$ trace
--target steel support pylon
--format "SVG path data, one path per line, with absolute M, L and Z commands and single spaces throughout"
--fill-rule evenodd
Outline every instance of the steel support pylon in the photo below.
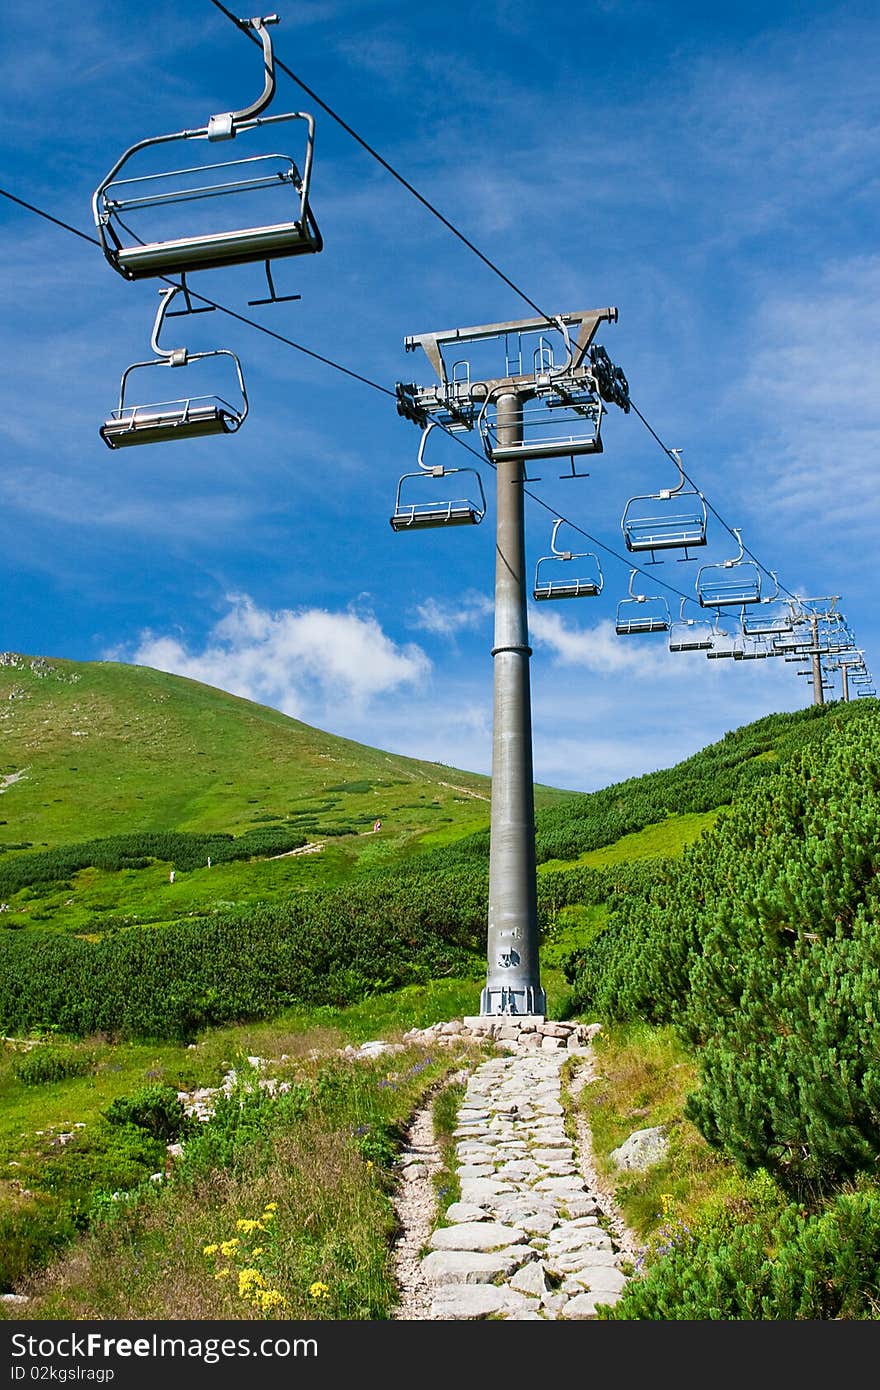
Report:
M 487 982 L 481 994 L 480 1015 L 544 1015 L 547 999 L 540 983 L 539 964 L 531 711 L 524 524 L 524 467 L 521 458 L 497 463 L 496 549 L 493 666 L 493 739 L 487 957 Z M 522 401 L 514 389 L 497 395 L 496 426 L 499 446 L 522 442 Z

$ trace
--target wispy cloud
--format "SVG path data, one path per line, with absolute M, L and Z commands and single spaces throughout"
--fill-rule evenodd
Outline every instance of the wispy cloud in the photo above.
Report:
M 432 597 L 415 606 L 411 621 L 413 626 L 437 636 L 452 637 L 464 630 L 471 630 L 481 627 L 493 611 L 493 602 L 488 596 L 473 591 L 462 595 L 456 603 L 442 603 Z
M 600 674 L 628 673 L 644 677 L 676 677 L 681 675 L 682 668 L 669 653 L 664 635 L 648 636 L 635 635 L 628 641 L 616 634 L 614 624 L 609 620 L 604 620 L 591 627 L 583 628 L 568 624 L 560 613 L 537 611 L 530 617 L 530 630 L 535 643 L 549 650 L 560 665 L 579 666 Z
M 880 497 L 875 484 L 880 432 L 877 410 L 877 385 L 880 380 L 880 257 L 863 257 L 827 266 L 808 284 L 769 296 L 759 311 L 751 337 L 759 345 L 740 384 L 741 402 L 761 428 L 766 443 L 761 452 L 760 483 L 763 498 L 801 529 L 838 524 L 854 529 L 875 528 L 880 514 Z

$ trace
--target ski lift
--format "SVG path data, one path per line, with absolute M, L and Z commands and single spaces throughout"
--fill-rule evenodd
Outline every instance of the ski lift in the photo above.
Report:
M 437 421 L 429 421 L 423 429 L 417 459 L 420 472 L 403 474 L 398 483 L 394 512 L 390 520 L 391 527 L 396 531 L 423 529 L 452 525 L 479 524 L 486 512 L 486 500 L 479 472 L 474 469 L 448 469 L 440 465 L 428 465 L 424 463 L 425 444 L 430 433 L 437 425 Z M 434 498 L 427 501 L 405 502 L 401 499 L 405 483 L 411 479 L 440 479 L 470 473 L 477 479 L 478 502 L 469 497 L 458 497 L 447 500 Z
M 767 636 L 750 633 L 747 629 L 746 609 L 742 607 L 740 615 L 740 632 L 743 638 L 735 655 L 735 660 L 747 660 L 764 659 L 776 654 L 771 641 Z
M 757 562 L 744 560 L 744 549 L 739 528 L 731 528 L 739 545 L 739 555 L 720 563 L 701 567 L 697 575 L 696 588 L 701 607 L 751 604 L 761 600 L 761 578 Z
M 238 431 L 248 412 L 248 402 L 240 362 L 233 352 L 223 348 L 189 354 L 186 348 L 164 349 L 159 345 L 158 336 L 172 300 L 184 287 L 174 286 L 159 290 L 160 302 L 154 323 L 151 344 L 156 358 L 129 366 L 122 375 L 118 406 L 101 427 L 99 433 L 109 447 L 113 448 L 191 438 Z M 187 367 L 196 361 L 229 356 L 235 367 L 242 404 L 236 407 L 218 395 L 193 395 L 174 400 L 135 405 L 126 403 L 127 387 L 131 373 L 147 367 Z
M 794 631 L 795 616 L 791 602 L 778 599 L 779 589 L 778 579 L 775 572 L 769 571 L 775 586 L 774 593 L 761 598 L 754 614 L 750 616 L 743 613 L 741 623 L 744 635 L 752 637 L 768 637 L 774 640 L 782 639 Z
M 655 550 L 682 549 L 686 552 L 679 562 L 689 561 L 695 558 L 687 554 L 688 548 L 705 546 L 707 537 L 708 512 L 704 496 L 695 489 L 683 491 L 686 479 L 681 464 L 679 449 L 669 449 L 669 453 L 674 457 L 679 473 L 679 481 L 675 487 L 660 490 L 657 494 L 632 497 L 627 503 L 622 517 L 621 526 L 626 546 L 630 552 L 651 552 L 650 564 L 663 563 L 655 558 Z
M 666 599 L 661 596 L 655 596 L 633 593 L 633 581 L 638 570 L 634 568 L 630 575 L 628 591 L 629 597 L 620 601 L 617 608 L 615 627 L 616 634 L 621 635 L 670 631 L 671 617 Z
M 703 650 L 707 651 L 712 647 L 713 628 L 711 623 L 706 619 L 685 618 L 684 613 L 684 606 L 688 599 L 682 596 L 679 619 L 674 622 L 670 629 L 668 647 L 671 652 L 681 652 Z
M 772 649 L 762 638 L 751 638 L 745 637 L 734 652 L 734 660 L 746 660 L 765 659 L 775 654 Z
M 604 581 L 598 557 L 591 553 L 576 554 L 570 551 L 558 549 L 556 543 L 557 534 L 563 519 L 558 517 L 554 522 L 550 543 L 550 555 L 541 557 L 537 562 L 532 596 L 536 600 L 550 600 L 596 596 L 602 591 Z M 574 573 L 568 572 L 565 577 L 560 577 L 559 565 L 582 560 L 591 560 L 595 562 L 595 572 L 584 575 L 580 567 L 576 567 Z
M 857 698 L 870 697 L 875 697 L 877 693 L 876 689 L 872 683 L 871 685 L 860 688 L 857 692 Z
M 291 112 L 268 117 L 261 114 L 275 94 L 275 67 L 269 26 L 278 22 L 277 14 L 238 22 L 258 34 L 263 46 L 264 90 L 258 99 L 244 109 L 212 116 L 205 127 L 145 139 L 134 144 L 123 154 L 97 188 L 92 199 L 93 214 L 104 254 L 112 268 L 128 280 L 184 274 L 192 271 L 264 261 L 271 295 L 267 302 L 278 301 L 268 264 L 273 259 L 320 251 L 324 243 L 308 203 L 313 156 L 314 120 L 307 112 Z M 308 132 L 302 173 L 289 153 L 263 154 L 120 179 L 117 175 L 134 155 L 150 147 L 191 140 L 227 141 L 257 128 L 292 121 L 304 121 Z M 255 195 L 267 206 L 263 193 L 273 189 L 283 201 L 282 216 L 266 224 L 247 225 L 252 220 L 245 211 L 244 226 L 177 234 L 144 240 L 123 219 L 153 208 L 157 216 L 180 205 L 209 200 L 213 209 L 217 200 L 232 195 Z M 238 206 L 250 210 L 251 197 Z M 290 190 L 294 195 L 293 216 L 290 212 Z
M 716 613 L 712 628 L 712 639 L 710 648 L 706 652 L 707 659 L 735 659 L 737 652 L 742 649 L 742 636 L 738 633 L 732 633 L 721 626 L 720 613 Z
M 575 472 L 574 457 L 602 452 L 601 425 L 604 409 L 593 373 L 574 368 L 574 354 L 567 325 L 562 317 L 555 321 L 564 339 L 566 360 L 560 365 L 555 363 L 552 345 L 542 335 L 533 356 L 534 396 L 527 402 L 520 395 L 514 421 L 519 439 L 502 443 L 498 439 L 497 418 L 491 421 L 487 412 L 499 390 L 487 391 L 478 419 L 484 450 L 490 463 L 571 457 L 571 473 L 562 476 L 588 476 Z

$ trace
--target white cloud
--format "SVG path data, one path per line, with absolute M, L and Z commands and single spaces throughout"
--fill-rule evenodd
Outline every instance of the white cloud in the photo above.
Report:
M 764 441 L 756 483 L 764 500 L 802 528 L 838 524 L 851 528 L 874 527 L 880 515 L 880 499 L 875 482 L 880 430 L 876 401 L 880 372 L 880 257 L 864 257 L 829 266 L 807 288 L 774 295 L 765 302 L 750 335 L 761 347 L 751 357 L 742 387 L 741 405 L 763 425 Z
M 397 645 L 383 631 L 373 615 L 313 609 L 270 611 L 259 607 L 246 595 L 229 595 L 230 611 L 215 624 L 201 650 L 191 649 L 177 637 L 146 632 L 129 658 L 132 662 L 185 676 L 278 709 L 288 714 L 338 728 L 341 717 L 363 712 L 370 702 L 404 686 L 420 686 L 431 670 L 429 658 L 416 644 Z
M 530 631 L 535 644 L 548 648 L 560 665 L 581 666 L 600 674 L 629 673 L 641 676 L 675 676 L 681 674 L 681 666 L 668 651 L 665 635 L 621 637 L 616 634 L 614 624 L 609 620 L 602 620 L 591 628 L 579 628 L 568 625 L 558 612 L 535 611 L 530 617 Z
M 494 609 L 493 601 L 486 595 L 472 591 L 465 594 L 455 603 L 441 603 L 430 597 L 415 607 L 413 625 L 435 635 L 449 637 L 464 629 L 479 628 Z

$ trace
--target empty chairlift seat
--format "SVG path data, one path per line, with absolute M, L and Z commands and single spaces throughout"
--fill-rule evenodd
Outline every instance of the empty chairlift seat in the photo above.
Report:
M 705 546 L 707 538 L 708 510 L 703 494 L 694 489 L 684 490 L 685 477 L 682 469 L 678 450 L 670 450 L 678 466 L 680 479 L 677 485 L 654 494 L 641 495 L 630 498 L 625 507 L 621 522 L 621 528 L 627 549 L 632 553 L 651 552 L 650 563 L 659 563 L 655 557 L 655 551 L 684 550 L 682 561 L 693 559 L 688 554 L 688 549 Z
M 127 280 L 170 276 L 189 272 L 319 252 L 324 245 L 309 202 L 314 140 L 314 119 L 306 112 L 293 112 L 270 116 L 260 115 L 275 93 L 274 60 L 268 26 L 276 17 L 244 22 L 257 31 L 263 43 L 265 82 L 263 94 L 247 109 L 211 117 L 205 127 L 144 139 L 127 149 L 92 195 L 93 214 L 105 257 L 113 268 Z M 290 153 L 265 153 L 119 178 L 132 157 L 157 147 L 193 142 L 230 140 L 261 128 L 292 121 L 303 122 L 307 131 L 302 171 Z M 147 214 L 147 227 L 132 228 L 128 222 Z M 220 210 L 229 208 L 229 217 L 224 223 Z
M 485 454 L 494 465 L 519 459 L 526 461 L 572 457 L 603 452 L 601 425 L 604 408 L 591 382 L 565 390 L 558 384 L 539 398 L 521 404 L 513 421 L 518 438 L 500 440 L 497 419 L 490 419 L 486 411 L 481 412 L 479 423 Z
M 169 305 L 178 291 L 178 286 L 160 290 L 161 302 L 156 317 L 151 344 L 157 356 L 150 360 L 132 365 L 123 373 L 118 404 L 98 432 L 109 448 L 116 448 L 233 433 L 239 429 L 248 412 L 248 402 L 240 361 L 234 353 L 224 348 L 188 354 L 187 348 L 167 350 L 159 347 L 158 336 Z M 134 404 L 129 399 L 130 376 L 147 368 L 191 368 L 194 363 L 228 357 L 234 366 L 241 403 L 235 406 L 219 395 L 188 395 L 172 400 Z
M 712 647 L 713 631 L 712 623 L 704 619 L 688 618 L 684 617 L 684 605 L 688 600 L 683 596 L 680 607 L 680 617 L 670 626 L 668 645 L 670 652 L 708 651 Z
M 602 590 L 604 581 L 598 557 L 592 553 L 577 553 L 558 549 L 556 541 L 559 528 L 563 523 L 563 519 L 557 518 L 554 523 L 550 545 L 550 554 L 542 557 L 537 561 L 533 589 L 533 599 L 541 601 L 597 596 Z
M 739 554 L 731 559 L 715 564 L 701 566 L 697 576 L 696 589 L 700 605 L 704 607 L 739 606 L 756 603 L 761 600 L 761 579 L 759 567 L 754 561 L 744 559 L 744 550 L 739 529 L 732 528 L 739 544 Z
M 419 471 L 405 474 L 399 479 L 393 513 L 390 519 L 391 528 L 396 531 L 418 530 L 463 525 L 479 524 L 486 512 L 486 501 L 481 478 L 476 469 L 447 469 L 441 465 L 426 465 L 423 460 L 426 442 L 431 430 L 437 427 L 437 422 L 431 421 L 423 429 L 418 454 Z M 474 479 L 469 495 L 456 495 L 460 486 L 459 479 L 463 476 Z M 442 496 L 448 478 L 457 479 L 450 495 Z M 426 483 L 428 488 L 427 495 L 424 489 Z
M 663 632 L 669 632 L 671 625 L 671 616 L 665 599 L 661 596 L 637 594 L 633 591 L 633 583 L 637 570 L 633 569 L 630 575 L 628 597 L 619 602 L 616 615 L 615 630 L 618 635 L 624 635 Z

